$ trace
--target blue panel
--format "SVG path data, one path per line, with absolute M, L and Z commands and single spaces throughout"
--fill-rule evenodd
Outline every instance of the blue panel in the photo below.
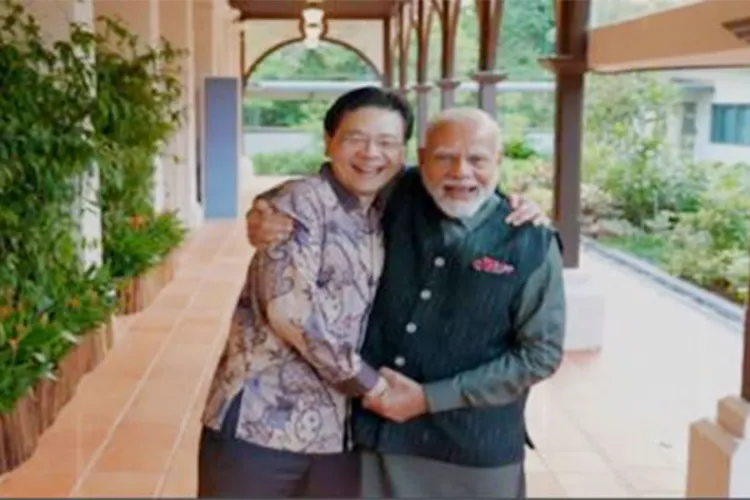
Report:
M 207 77 L 204 81 L 204 146 L 205 154 L 204 177 L 205 193 L 204 206 L 206 219 L 233 218 L 238 217 L 238 191 L 240 160 L 239 154 L 240 126 L 239 114 L 240 106 L 239 79 L 228 77 Z

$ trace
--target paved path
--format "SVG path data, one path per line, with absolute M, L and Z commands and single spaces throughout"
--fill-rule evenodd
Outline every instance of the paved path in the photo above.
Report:
M 739 390 L 740 336 L 723 325 L 640 277 L 585 253 L 582 268 L 591 274 L 607 297 L 604 350 L 596 355 L 569 355 L 557 376 L 535 389 L 530 402 L 529 427 L 539 450 L 528 457 L 529 495 L 541 497 L 582 496 L 680 496 L 684 490 L 689 422 L 714 415 L 717 399 Z M 194 497 L 199 416 L 209 380 L 226 334 L 229 318 L 251 252 L 239 223 L 209 223 L 194 234 L 182 253 L 182 263 L 176 279 L 145 312 L 117 323 L 118 344 L 103 364 L 83 381 L 75 397 L 43 439 L 36 453 L 25 465 L 0 479 L 0 497 Z

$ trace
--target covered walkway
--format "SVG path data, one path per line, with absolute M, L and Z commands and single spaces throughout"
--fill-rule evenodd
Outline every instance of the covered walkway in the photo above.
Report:
M 716 400 L 734 391 L 740 377 L 741 335 L 640 277 L 584 251 L 581 264 L 607 296 L 604 350 L 598 354 L 569 354 L 559 374 L 534 390 L 529 411 L 530 431 L 538 449 L 528 458 L 529 494 L 536 497 L 569 497 L 684 496 L 689 423 L 715 412 Z M 251 250 L 245 242 L 241 223 L 223 222 L 202 225 L 183 249 L 178 276 L 146 311 L 117 324 L 118 344 L 105 361 L 82 382 L 75 397 L 43 439 L 34 456 L 20 468 L 0 479 L 0 497 L 194 497 L 199 416 L 211 373 L 221 349 L 229 319 Z
M 244 205 L 236 187 L 244 183 L 264 189 L 241 173 L 241 89 L 264 54 L 293 41 L 338 40 L 366 54 L 378 67 L 382 83 L 416 99 L 418 143 L 426 125 L 430 92 L 439 93 L 443 109 L 453 105 L 457 85 L 468 77 L 477 85 L 478 106 L 496 115 L 498 83 L 507 77 L 499 67 L 498 45 L 504 1 L 476 0 L 479 40 L 476 74 L 456 74 L 456 28 L 463 0 L 359 0 L 326 2 L 325 22 L 303 20 L 303 10 L 321 2 L 298 0 L 146 0 L 137 3 L 114 0 L 23 0 L 39 17 L 50 39 L 70 36 L 70 20 L 90 24 L 94 14 L 119 14 L 148 44 L 162 36 L 192 54 L 178 78 L 185 92 L 186 119 L 155 166 L 154 209 L 175 211 L 194 234 L 182 250 L 178 275 L 146 311 L 116 324 L 118 342 L 101 365 L 81 382 L 75 397 L 43 437 L 34 455 L 19 468 L 0 477 L 0 497 L 181 497 L 194 495 L 199 416 L 209 379 L 226 335 L 228 322 L 250 253 L 239 220 Z M 594 0 L 555 0 L 554 54 L 541 61 L 555 77 L 554 218 L 564 240 L 566 270 L 602 291 L 606 311 L 601 329 L 579 281 L 565 279 L 570 304 L 583 305 L 570 332 L 604 349 L 598 354 L 569 354 L 559 374 L 535 390 L 529 411 L 529 428 L 538 450 L 529 456 L 529 489 L 532 496 L 681 496 L 685 493 L 689 436 L 692 432 L 692 494 L 746 497 L 750 484 L 743 468 L 750 456 L 750 322 L 746 328 L 744 381 L 740 375 L 742 344 L 740 335 L 642 279 L 580 249 L 582 121 L 585 74 L 747 64 L 748 0 L 685 0 L 686 6 L 610 26 L 591 27 L 588 14 Z M 428 81 L 430 24 L 440 22 L 440 80 Z M 736 393 L 740 382 L 743 402 L 716 423 L 696 428 L 696 420 L 715 417 L 717 400 Z M 100 216 L 80 219 L 83 236 L 96 242 L 102 238 Z M 84 262 L 96 262 L 94 256 L 83 255 Z

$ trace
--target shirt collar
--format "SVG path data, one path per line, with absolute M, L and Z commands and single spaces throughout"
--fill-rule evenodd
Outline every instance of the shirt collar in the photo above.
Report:
M 321 167 L 320 172 L 321 177 L 330 185 L 342 207 L 347 211 L 352 211 L 360 208 L 360 202 L 358 198 L 346 189 L 343 185 L 335 176 L 332 168 L 330 162 L 324 162 Z M 371 208 L 381 211 L 384 207 L 385 201 L 385 195 L 381 192 L 376 197 Z

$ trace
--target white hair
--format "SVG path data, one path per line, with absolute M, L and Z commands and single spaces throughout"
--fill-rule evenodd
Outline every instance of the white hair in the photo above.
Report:
M 427 124 L 425 132 L 425 140 L 438 128 L 446 124 L 472 124 L 481 126 L 482 128 L 487 127 L 488 131 L 494 132 L 497 137 L 498 148 L 500 148 L 502 143 L 500 139 L 501 135 L 501 129 L 495 118 L 484 110 L 478 108 L 468 107 L 455 107 L 442 110 L 431 117 Z
M 455 180 L 445 179 L 437 183 L 426 182 L 423 175 L 423 184 L 440 209 L 448 216 L 454 218 L 471 217 L 493 193 L 495 188 L 495 182 L 485 185 L 474 180 Z M 434 153 L 439 152 L 442 148 L 437 139 L 437 130 L 443 126 L 448 124 L 467 127 L 480 137 L 484 138 L 494 135 L 495 153 L 500 153 L 502 149 L 501 130 L 496 120 L 489 113 L 477 108 L 460 107 L 450 108 L 439 112 L 430 119 L 425 132 L 425 144 L 427 149 Z M 457 187 L 469 187 L 478 191 L 474 200 L 466 201 L 455 200 L 446 195 L 445 189 L 450 186 Z M 419 168 L 426 168 L 426 164 L 422 164 Z

